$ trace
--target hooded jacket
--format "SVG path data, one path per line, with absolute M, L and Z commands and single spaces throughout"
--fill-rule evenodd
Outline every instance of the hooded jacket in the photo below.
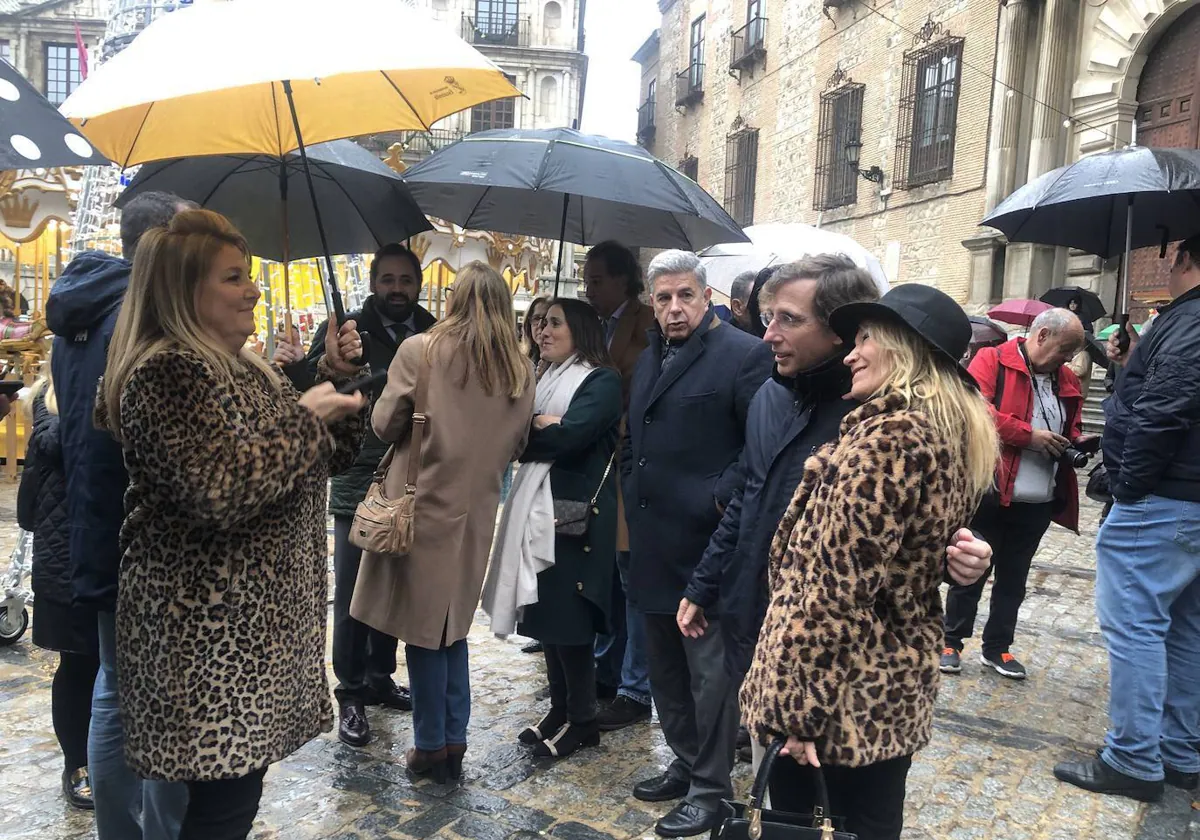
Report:
M 34 399 L 32 409 L 33 430 L 29 439 L 17 499 L 17 516 L 20 527 L 33 534 L 32 586 L 39 602 L 50 601 L 69 606 L 73 602 L 66 493 L 59 433 L 59 417 L 48 410 L 44 392 Z
M 124 495 L 129 482 L 120 447 L 109 433 L 96 428 L 92 419 L 98 382 L 105 369 L 108 347 L 129 281 L 131 265 L 128 261 L 98 251 L 82 252 L 68 265 L 48 296 L 46 308 L 47 325 L 56 336 L 53 345 L 52 370 L 60 413 L 60 436 L 67 487 L 67 509 L 69 520 L 69 551 L 75 602 L 90 604 L 103 611 L 115 611 L 120 553 L 118 539 L 124 516 Z

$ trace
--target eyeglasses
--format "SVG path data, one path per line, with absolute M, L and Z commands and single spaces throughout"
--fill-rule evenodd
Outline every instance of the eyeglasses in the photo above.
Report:
M 546 316 L 542 315 L 534 315 L 529 317 L 530 323 L 537 324 L 545 324 L 548 320 Z
M 781 330 L 786 331 L 790 331 L 801 325 L 802 320 L 788 313 L 782 312 L 774 313 L 767 311 L 760 314 L 760 320 L 764 328 L 770 328 L 772 322 L 776 323 Z

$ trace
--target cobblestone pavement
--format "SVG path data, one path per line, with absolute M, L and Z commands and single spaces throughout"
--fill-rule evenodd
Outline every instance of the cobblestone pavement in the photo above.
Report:
M 1075 840 L 1200 840 L 1200 816 L 1183 793 L 1170 789 L 1164 802 L 1148 808 L 1123 799 L 1090 795 L 1054 781 L 1050 770 L 1057 760 L 1086 754 L 1101 740 L 1106 722 L 1107 662 L 1093 610 L 1095 506 L 1085 502 L 1087 529 L 1080 539 L 1054 526 L 1038 554 L 1020 624 L 1017 651 L 1032 671 L 1029 681 L 1014 684 L 979 668 L 977 645 L 970 645 L 963 675 L 943 680 L 933 743 L 918 755 L 910 775 L 905 840 Z M 599 840 L 651 837 L 653 821 L 666 809 L 637 802 L 629 795 L 632 784 L 657 772 L 670 756 L 657 729 L 646 724 L 605 736 L 603 744 L 559 764 L 534 759 L 514 741 L 518 730 L 539 718 L 545 705 L 535 699 L 545 682 L 540 658 L 519 653 L 519 640 L 495 641 L 479 622 L 471 638 L 474 708 L 466 773 L 462 786 L 439 786 L 411 779 L 402 768 L 403 752 L 410 742 L 410 717 L 393 711 L 369 710 L 375 738 L 366 750 L 349 749 L 327 734 L 270 771 L 254 840 L 322 838 L 435 838 L 449 840 Z M 51 727 L 49 686 L 55 659 L 26 640 L 0 651 L 0 838 L 54 840 L 91 837 L 91 817 L 67 808 L 59 794 L 60 757 Z M 15 535 L 12 487 L 0 486 L 0 550 L 5 563 Z M 749 767 L 738 765 L 737 788 L 743 796 L 749 783 Z

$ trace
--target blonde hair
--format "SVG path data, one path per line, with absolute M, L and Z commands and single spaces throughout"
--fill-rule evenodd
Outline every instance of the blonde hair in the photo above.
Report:
M 529 361 L 521 349 L 515 326 L 515 313 L 509 288 L 501 276 L 489 266 L 477 261 L 462 268 L 455 278 L 447 312 L 443 319 L 427 331 L 427 357 L 431 358 L 435 347 L 445 339 L 463 345 L 468 364 L 461 385 L 465 385 L 469 376 L 474 375 L 487 395 L 505 394 L 511 399 L 518 399 L 532 383 Z
M 52 415 L 58 415 L 58 408 L 56 395 L 53 383 L 52 372 L 50 364 L 50 353 L 48 353 L 41 366 L 41 374 L 31 388 L 28 399 L 25 403 L 27 416 L 32 419 L 34 403 L 39 396 L 44 396 L 46 409 Z
M 224 216 L 200 209 L 178 212 L 166 227 L 150 228 L 139 240 L 130 281 L 108 351 L 103 387 L 108 429 L 120 440 L 120 395 L 133 372 L 148 359 L 164 350 L 189 350 L 232 381 L 238 373 L 248 368 L 259 372 L 269 384 L 280 389 L 283 384 L 264 360 L 245 347 L 233 355 L 208 333 L 200 321 L 196 307 L 198 287 L 211 271 L 220 251 L 234 246 L 250 262 L 250 250 L 244 237 Z
M 921 411 L 927 416 L 933 429 L 952 445 L 957 443 L 966 464 L 970 489 L 980 498 L 994 485 L 996 464 L 999 456 L 999 441 L 994 421 L 983 397 L 963 381 L 952 363 L 934 352 L 924 340 L 909 330 L 887 323 L 872 323 L 865 325 L 871 337 L 890 363 L 890 372 L 880 387 L 878 394 L 895 393 L 901 395 L 909 408 Z

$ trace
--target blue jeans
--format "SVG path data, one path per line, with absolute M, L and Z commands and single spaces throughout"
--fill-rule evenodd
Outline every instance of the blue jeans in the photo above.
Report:
M 406 645 L 406 656 L 413 707 L 412 715 L 415 747 L 425 751 L 435 751 L 450 745 L 465 745 L 471 710 L 468 646 L 465 639 L 437 650 Z
M 127 765 L 124 754 L 124 733 L 119 711 L 114 613 L 100 612 L 98 618 L 100 667 L 95 684 L 88 741 L 88 767 L 95 805 L 95 820 L 98 840 L 177 840 L 187 804 L 186 784 L 140 780 Z
M 1200 772 L 1200 517 L 1200 504 L 1150 496 L 1133 503 L 1116 503 L 1100 531 L 1097 543 L 1096 603 L 1099 621 L 1110 657 L 1110 727 L 1102 757 L 1107 764 L 1130 777 L 1148 781 L 1162 780 L 1164 764 L 1182 772 Z
M 596 650 L 598 681 L 611 686 L 619 662 L 619 681 L 617 693 L 643 705 L 650 706 L 652 700 L 646 646 L 646 635 L 644 617 L 626 597 L 628 588 L 630 552 L 617 552 L 617 566 L 621 583 L 618 602 L 624 610 L 624 622 L 614 619 L 620 631 L 613 635 L 597 635 Z

